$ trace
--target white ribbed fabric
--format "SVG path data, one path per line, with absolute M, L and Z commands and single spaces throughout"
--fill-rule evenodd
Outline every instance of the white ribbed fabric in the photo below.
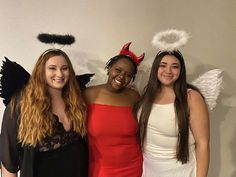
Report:
M 177 137 L 178 127 L 174 109 L 174 103 L 163 105 L 157 104 L 153 104 L 151 113 L 149 119 L 147 130 L 146 142 L 145 143 L 143 157 L 144 157 L 143 168 L 143 173 L 142 177 L 196 177 L 196 166 L 195 149 L 195 142 L 191 130 L 189 132 L 190 159 L 187 164 L 183 164 L 177 161 L 176 156 L 176 151 Z

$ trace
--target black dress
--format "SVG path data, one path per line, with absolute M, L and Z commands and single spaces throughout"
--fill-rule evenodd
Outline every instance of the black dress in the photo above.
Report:
M 10 117 L 11 112 L 8 104 L 5 110 L 3 118 L 1 135 L 0 138 L 0 159 L 4 166 L 9 172 L 16 173 L 20 169 L 20 176 L 23 177 L 88 177 L 88 153 L 87 144 L 86 140 L 76 133 L 72 131 L 65 131 L 63 126 L 58 120 L 56 116 L 53 122 L 54 127 L 54 131 L 52 136 L 44 139 L 43 142 L 36 147 L 26 146 L 22 146 L 17 140 L 18 124 L 19 112 L 14 111 L 14 118 Z

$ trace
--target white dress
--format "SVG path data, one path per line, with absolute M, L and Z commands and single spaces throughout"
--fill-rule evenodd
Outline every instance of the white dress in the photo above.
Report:
M 189 132 L 189 161 L 185 164 L 183 164 L 176 159 L 176 147 L 177 141 L 178 127 L 174 107 L 174 103 L 162 105 L 158 104 L 153 104 L 148 123 L 147 128 L 146 140 L 144 145 L 143 160 L 143 173 L 142 177 L 196 177 L 196 169 L 195 146 L 195 142 L 191 130 Z

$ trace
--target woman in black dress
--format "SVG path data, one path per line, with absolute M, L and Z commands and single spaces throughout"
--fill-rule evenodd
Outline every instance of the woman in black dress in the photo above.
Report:
M 3 177 L 16 177 L 19 170 L 20 176 L 25 177 L 87 177 L 87 146 L 85 138 L 86 134 L 85 118 L 86 116 L 86 107 L 78 84 L 76 80 L 75 73 L 69 58 L 63 50 L 55 49 L 50 49 L 42 53 L 35 66 L 32 74 L 27 84 L 20 93 L 15 95 L 5 109 L 0 140 L 0 155 Z

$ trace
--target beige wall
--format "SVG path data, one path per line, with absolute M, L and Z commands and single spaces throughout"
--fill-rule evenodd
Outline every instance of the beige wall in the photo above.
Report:
M 21 64 L 30 72 L 36 60 L 41 52 L 49 47 L 37 41 L 36 38 L 37 34 L 43 32 L 63 34 L 68 33 L 73 34 L 77 40 L 73 46 L 64 48 L 71 58 L 77 73 L 83 73 L 89 71 L 98 73 L 93 83 L 94 84 L 104 81 L 102 78 L 104 74 L 103 68 L 106 60 L 118 53 L 122 45 L 129 41 L 134 41 L 130 48 L 135 52 L 139 54 L 145 51 L 146 55 L 145 62 L 142 64 L 149 67 L 156 52 L 151 45 L 151 40 L 155 32 L 168 28 L 183 29 L 190 33 L 192 37 L 188 44 L 182 50 L 186 60 L 189 80 L 196 78 L 199 75 L 211 69 L 220 68 L 224 70 L 224 79 L 223 88 L 217 106 L 211 114 L 211 161 L 209 177 L 236 177 L 236 151 L 234 150 L 236 146 L 236 91 L 236 71 L 235 67 L 236 51 L 236 0 L 230 0 L 134 0 L 72 0 L 68 1 L 58 0 L 42 0 L 38 1 L 26 0 L 17 1 L 1 0 L 0 11 L 0 57 L 7 56 Z M 0 113 L 2 118 L 4 107 L 1 102 Z

